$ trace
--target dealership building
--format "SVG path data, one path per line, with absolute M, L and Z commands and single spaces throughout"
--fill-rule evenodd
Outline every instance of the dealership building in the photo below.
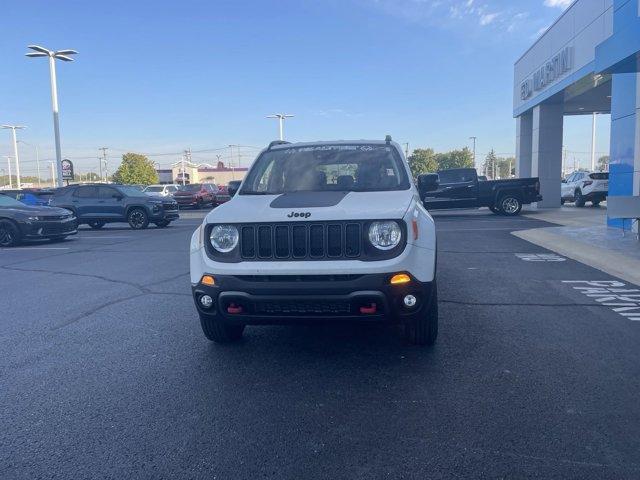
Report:
M 611 113 L 611 123 L 609 196 L 640 196 L 640 68 L 640 0 L 576 0 L 563 14 L 524 54 L 515 64 L 514 79 L 514 116 L 517 121 L 517 175 L 521 177 L 540 177 L 542 200 L 538 207 L 559 207 L 562 170 L 563 144 L 563 120 L 565 115 L 583 115 L 595 113 Z M 620 221 L 608 220 L 611 226 L 622 226 Z

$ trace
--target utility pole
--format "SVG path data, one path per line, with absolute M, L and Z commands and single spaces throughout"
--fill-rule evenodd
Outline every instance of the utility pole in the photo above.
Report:
M 9 184 L 9 188 L 11 189 L 13 188 L 12 179 L 11 159 L 11 157 L 10 156 L 6 156 L 8 166 Z
M 475 136 L 471 136 L 473 137 L 469 137 L 473 142 L 473 154 L 474 168 L 476 168 L 476 145 L 477 137 Z
M 100 161 L 103 161 L 105 166 L 105 171 L 106 173 L 107 159 L 107 153 L 108 147 L 101 147 L 98 149 L 102 151 L 102 160 Z M 102 182 L 102 164 L 100 164 L 100 179 Z M 108 179 L 106 177 L 105 179 L 105 184 Z
M 55 162 L 51 161 L 50 160 L 50 164 L 52 187 L 55 187 L 56 183 L 56 179 Z

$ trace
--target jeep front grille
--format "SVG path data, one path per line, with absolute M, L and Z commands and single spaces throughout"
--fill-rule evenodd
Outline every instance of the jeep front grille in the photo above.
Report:
M 302 260 L 315 259 L 319 260 L 352 259 L 360 257 L 363 249 L 362 242 L 362 236 L 363 226 L 361 222 L 340 222 L 312 223 L 281 224 L 253 224 L 240 226 L 240 254 L 243 259 L 279 259 Z

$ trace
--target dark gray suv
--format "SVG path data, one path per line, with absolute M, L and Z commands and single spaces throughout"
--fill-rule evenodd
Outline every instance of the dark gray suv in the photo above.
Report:
M 79 224 L 88 224 L 91 228 L 100 229 L 107 223 L 126 222 L 134 229 L 146 229 L 150 222 L 162 228 L 168 226 L 170 222 L 179 218 L 177 202 L 170 198 L 161 198 L 149 196 L 133 186 L 121 185 L 93 184 L 95 185 L 74 185 L 57 190 L 49 205 L 65 208 L 75 213 Z

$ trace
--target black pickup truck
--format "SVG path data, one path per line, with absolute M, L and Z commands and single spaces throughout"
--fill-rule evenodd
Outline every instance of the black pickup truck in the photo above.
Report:
M 488 207 L 495 213 L 511 216 L 518 215 L 523 205 L 543 200 L 540 194 L 540 184 L 538 178 L 528 178 L 482 181 L 479 181 L 476 170 L 471 168 L 463 168 L 440 171 L 436 174 L 427 174 L 418 176 L 418 186 L 425 207 L 429 210 L 440 209 L 471 208 Z

